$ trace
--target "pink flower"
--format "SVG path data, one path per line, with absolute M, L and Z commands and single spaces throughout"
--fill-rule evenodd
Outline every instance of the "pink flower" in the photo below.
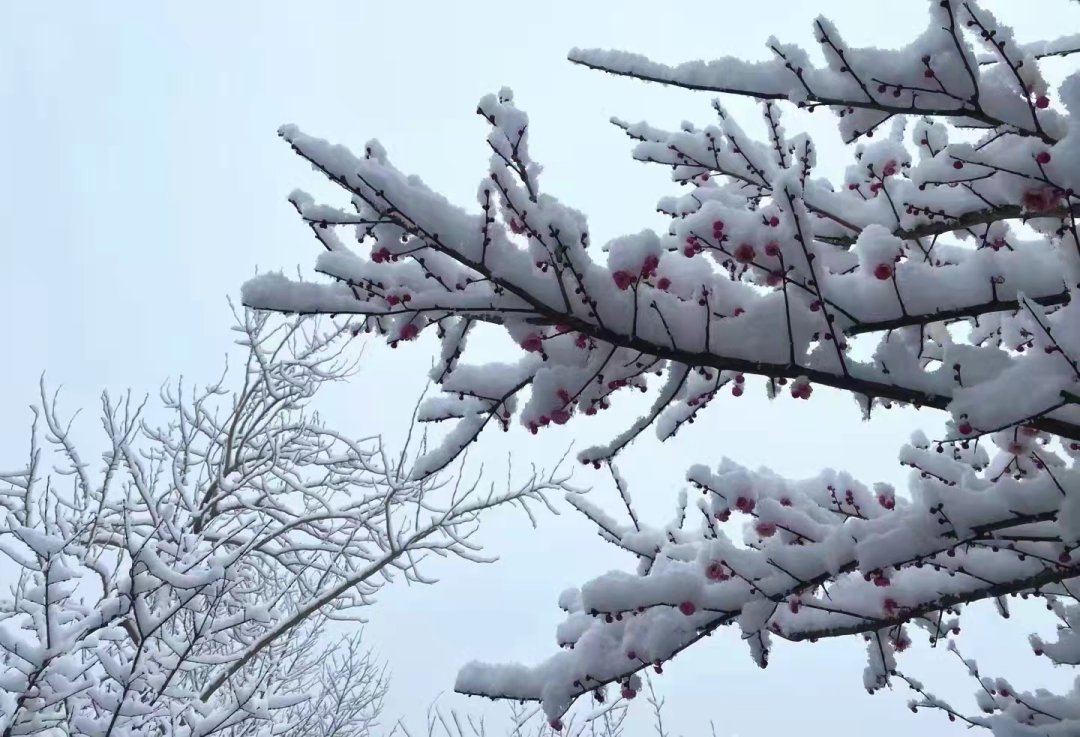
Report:
M 400 340 L 408 341 L 413 339 L 419 334 L 419 329 L 416 324 L 410 322 L 402 327 L 400 333 Z
M 770 537 L 775 534 L 777 528 L 775 524 L 768 522 L 760 521 L 755 524 L 755 530 L 760 537 Z
M 618 289 L 625 290 L 629 288 L 635 281 L 634 277 L 628 272 L 620 270 L 613 273 L 612 277 Z
M 525 338 L 521 343 L 521 347 L 528 352 L 541 352 L 543 347 L 541 335 L 533 334 Z
M 1061 204 L 1062 198 L 1062 192 L 1055 187 L 1044 187 L 1025 191 L 1023 195 L 1023 204 L 1025 209 L 1032 212 L 1044 212 L 1056 208 Z
M 706 567 L 705 572 L 706 577 L 710 580 L 717 581 L 722 581 L 730 578 L 723 564 L 717 561 L 713 561 Z
M 740 245 L 734 250 L 733 255 L 736 261 L 740 263 L 749 263 L 753 261 L 755 255 L 755 251 L 752 245 L 745 243 Z

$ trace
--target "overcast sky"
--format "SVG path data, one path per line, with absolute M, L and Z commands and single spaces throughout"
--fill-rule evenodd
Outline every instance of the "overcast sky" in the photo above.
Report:
M 485 126 L 473 112 L 480 96 L 508 84 L 531 119 L 531 151 L 546 166 L 541 185 L 589 215 L 594 243 L 661 223 L 654 202 L 674 190 L 664 170 L 632 162 L 629 142 L 606 121 L 613 115 L 667 127 L 710 120 L 709 96 L 619 79 L 571 66 L 564 55 L 572 45 L 622 48 L 672 62 L 723 55 L 765 58 L 767 37 L 810 44 L 812 18 L 820 12 L 837 21 L 849 44 L 899 45 L 920 31 L 925 21 L 924 3 L 823 0 L 699 4 L 700 11 L 642 0 L 515 3 L 357 0 L 294 2 L 85 0 L 71 3 L 0 2 L 0 293 L 4 354 L 0 369 L 0 467 L 20 462 L 39 374 L 64 387 L 67 407 L 92 409 L 102 388 L 153 391 L 165 377 L 215 378 L 230 344 L 227 300 L 255 270 L 309 268 L 318 248 L 285 199 L 294 186 L 332 193 L 274 134 L 282 122 L 360 149 L 369 138 L 379 137 L 397 165 L 469 208 L 486 165 Z M 471 658 L 533 662 L 553 652 L 558 593 L 612 568 L 632 566 L 568 513 L 531 531 L 523 517 L 492 517 L 483 539 L 502 560 L 491 566 L 443 565 L 429 570 L 444 579 L 435 587 L 388 590 L 370 616 L 369 643 L 391 662 L 394 678 L 387 718 L 406 717 L 415 725 L 440 690 L 445 706 L 500 716 L 505 710 L 450 695 L 457 668 Z M 700 735 L 713 719 L 719 737 L 808 732 L 855 735 L 870 717 L 879 736 L 958 733 L 939 715 L 910 715 L 904 690 L 869 697 L 862 688 L 863 647 L 857 641 L 778 647 L 768 671 L 759 672 L 735 634 L 728 632 L 676 661 L 655 683 L 668 700 L 666 723 L 672 735 Z M 852 400 L 820 389 L 808 403 L 768 402 L 754 395 L 722 402 L 667 447 L 646 436 L 620 465 L 645 513 L 666 520 L 688 464 L 730 457 L 749 466 L 767 465 L 791 476 L 811 475 L 824 466 L 845 468 L 867 481 L 905 482 L 895 452 L 913 428 L 938 429 L 942 416 L 895 410 L 863 425 Z M 328 421 L 357 437 L 382 430 L 395 443 L 423 381 L 433 344 L 422 342 L 395 351 L 372 344 L 361 376 L 320 405 Z M 1010 675 L 1023 687 L 1059 684 L 1069 674 L 1049 671 L 1031 657 L 1023 635 L 1049 624 L 1040 617 L 1003 626 L 988 614 L 971 621 L 959 641 L 992 674 Z M 615 431 L 611 420 L 577 422 L 533 440 L 524 433 L 484 437 L 471 468 L 504 469 L 510 448 L 517 468 L 549 466 L 569 444 Z M 1062 1 L 1032 14 L 1027 3 L 1004 0 L 990 5 L 1026 40 L 1080 26 L 1080 13 Z M 944 693 L 969 698 L 974 689 L 953 657 L 922 645 L 906 666 Z M 840 171 L 839 141 L 821 114 L 786 118 L 788 133 L 812 125 L 824 171 Z M 609 504 L 613 492 L 603 476 L 578 470 L 578 483 L 594 486 L 596 501 Z M 727 104 L 749 131 L 759 131 L 758 113 L 742 100 Z M 651 729 L 642 703 L 630 737 Z

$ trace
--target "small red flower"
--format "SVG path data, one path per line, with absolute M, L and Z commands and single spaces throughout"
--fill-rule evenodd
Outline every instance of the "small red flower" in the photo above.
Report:
M 557 409 L 552 412 L 551 417 L 552 422 L 558 425 L 564 425 L 570 418 L 570 412 L 562 409 Z
M 755 501 L 748 497 L 741 496 L 736 499 L 735 508 L 744 513 L 748 513 L 752 512 L 756 505 Z
M 1023 202 L 1025 209 L 1034 212 L 1044 212 L 1056 208 L 1061 204 L 1062 198 L 1062 192 L 1054 187 L 1046 187 L 1028 190 L 1023 195 Z
M 769 522 L 757 521 L 754 528 L 758 535 L 762 537 L 770 537 L 774 535 L 777 529 L 775 524 Z
M 717 581 L 722 581 L 730 578 L 723 564 L 717 561 L 713 561 L 706 567 L 705 572 L 706 577 L 710 580 Z
M 745 243 L 738 246 L 733 253 L 733 257 L 740 263 L 748 263 L 752 262 L 755 256 L 755 251 L 752 245 Z
M 881 263 L 874 267 L 873 273 L 876 278 L 883 281 L 889 279 L 893 276 L 894 270 L 892 264 Z
M 628 272 L 620 270 L 613 273 L 612 277 L 618 289 L 625 290 L 629 288 L 635 281 L 634 277 Z
M 678 608 L 680 612 L 686 616 L 692 616 L 696 611 L 696 605 L 692 602 L 687 600 L 680 603 Z
M 528 352 L 541 352 L 543 347 L 542 339 L 540 335 L 532 334 L 525 338 L 521 343 L 521 347 Z

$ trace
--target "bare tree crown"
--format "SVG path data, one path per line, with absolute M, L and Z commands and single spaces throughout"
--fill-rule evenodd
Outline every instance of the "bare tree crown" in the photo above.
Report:
M 116 401 L 103 394 L 101 420 L 106 445 L 99 469 L 83 455 L 53 396 L 42 395 L 28 468 L 0 476 L 0 557 L 19 579 L 0 599 L 0 734 L 112 735 L 363 737 L 372 731 L 388 681 L 377 662 L 360 647 L 359 634 L 332 639 L 329 623 L 360 619 L 383 586 L 396 580 L 429 583 L 421 568 L 431 556 L 487 561 L 471 538 L 484 511 L 498 506 L 546 504 L 545 493 L 561 484 L 555 477 L 536 477 L 503 492 L 484 492 L 459 475 L 412 477 L 413 447 L 393 455 L 376 436 L 356 439 L 324 425 L 307 405 L 322 386 L 348 376 L 354 363 L 346 349 L 353 326 L 312 317 L 291 322 L 248 311 L 236 317 L 245 364 L 209 386 L 191 389 L 181 382 L 164 386 L 152 417 L 128 396 Z
M 1072 624 L 1080 615 L 1070 586 L 1080 573 L 1080 473 L 1080 299 L 1080 196 L 1080 75 L 1074 69 L 1056 91 L 1043 75 L 1050 58 L 1072 61 L 1080 36 L 1023 45 L 976 0 L 932 0 L 926 30 L 901 49 L 852 48 L 824 17 L 813 24 L 825 65 L 816 67 L 805 50 L 771 39 L 772 61 L 752 63 L 730 58 L 671 67 L 623 52 L 573 50 L 572 62 L 613 74 L 760 100 L 768 138 L 753 141 L 717 101 L 714 123 L 667 132 L 646 123 L 613 122 L 635 141 L 634 158 L 667 166 L 683 189 L 658 205 L 672 219 L 667 233 L 641 232 L 592 245 L 585 217 L 541 188 L 539 166 L 529 154 L 529 122 L 507 89 L 481 99 L 477 112 L 490 124 L 491 172 L 478 186 L 479 213 L 462 210 L 391 164 L 379 143 L 369 142 L 361 157 L 286 125 L 279 132 L 293 150 L 351 197 L 351 211 L 317 204 L 301 191 L 290 199 L 324 248 L 316 267 L 329 283 L 303 283 L 270 273 L 245 285 L 246 304 L 280 312 L 355 314 L 394 344 L 432 330 L 441 340 L 440 361 L 431 375 L 444 391 L 422 407 L 423 419 L 456 422 L 443 443 L 420 462 L 421 474 L 441 469 L 490 426 L 519 421 L 533 433 L 602 411 L 630 391 L 651 392 L 653 408 L 618 435 L 583 451 L 579 458 L 600 468 L 650 426 L 665 440 L 717 400 L 732 401 L 753 387 L 807 401 L 817 385 L 850 392 L 864 415 L 899 404 L 940 410 L 945 423 L 936 439 L 919 435 L 900 450 L 900 461 L 914 470 L 907 494 L 831 471 L 796 482 L 730 462 L 688 471 L 699 500 L 680 498 L 675 523 L 649 527 L 634 513 L 625 483 L 611 467 L 628 513 L 623 520 L 578 500 L 605 538 L 637 559 L 635 573 L 608 573 L 563 596 L 562 651 L 537 666 L 470 664 L 459 674 L 458 691 L 542 702 L 554 725 L 576 697 L 614 681 L 632 697 L 634 673 L 666 662 L 722 625 L 738 627 L 758 664 L 766 666 L 773 637 L 797 640 L 860 634 L 868 643 L 867 689 L 874 691 L 904 676 L 896 659 L 918 624 L 939 640 L 956 630 L 962 605 L 989 598 L 1005 612 L 1010 594 L 1043 595 L 1063 624 L 1058 642 L 1033 641 L 1033 650 L 1059 663 L 1075 663 Z M 1026 692 L 982 678 L 979 715 L 963 714 L 914 685 L 919 703 L 1006 734 L 1067 734 L 1080 724 L 1079 697 Z M 785 132 L 780 113 L 785 104 L 832 114 L 852 157 L 840 182 L 821 178 L 811 137 Z M 461 361 L 467 339 L 479 323 L 499 325 L 521 349 L 497 364 L 469 365 Z M 742 541 L 724 524 L 733 516 L 747 523 Z M 360 249 L 339 237 L 351 228 Z

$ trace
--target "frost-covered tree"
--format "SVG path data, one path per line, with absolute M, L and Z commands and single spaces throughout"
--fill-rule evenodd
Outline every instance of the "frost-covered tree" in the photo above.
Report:
M 387 685 L 383 670 L 353 635 L 331 632 L 333 623 L 358 619 L 384 586 L 396 580 L 425 583 L 424 562 L 432 556 L 485 560 L 472 537 L 482 513 L 497 506 L 546 504 L 545 493 L 562 485 L 558 478 L 536 476 L 505 492 L 483 491 L 459 475 L 417 476 L 410 471 L 416 448 L 393 453 L 376 436 L 356 439 L 323 424 L 309 404 L 320 388 L 348 376 L 355 362 L 348 347 L 354 328 L 346 322 L 306 318 L 289 322 L 248 311 L 236 317 L 245 363 L 208 386 L 191 389 L 180 382 L 163 387 L 157 408 L 103 394 L 101 420 L 106 450 L 97 464 L 80 452 L 71 424 L 60 416 L 55 395 L 41 394 L 27 468 L 0 476 L 0 562 L 5 591 L 0 594 L 0 734 L 113 736 L 294 735 L 309 737 L 360 737 L 371 733 Z
M 481 99 L 477 112 L 489 123 L 490 169 L 477 190 L 479 212 L 463 210 L 392 165 L 380 144 L 371 141 L 360 156 L 287 125 L 279 131 L 294 151 L 351 197 L 352 210 L 325 206 L 299 191 L 290 199 L 324 248 L 316 267 L 330 282 L 304 283 L 270 273 L 247 283 L 243 297 L 250 306 L 286 312 L 358 315 L 393 344 L 433 331 L 442 343 L 433 378 L 444 391 L 422 406 L 422 420 L 455 421 L 443 444 L 420 462 L 422 473 L 443 468 L 488 426 L 519 421 L 534 434 L 602 411 L 631 391 L 652 393 L 652 409 L 615 437 L 581 452 L 580 460 L 600 468 L 650 426 L 666 440 L 711 404 L 755 390 L 798 403 L 820 385 L 851 393 L 864 418 L 898 404 L 940 412 L 933 438 L 919 434 L 900 450 L 900 462 L 914 470 L 906 493 L 830 470 L 800 481 L 748 470 L 729 460 L 689 469 L 688 479 L 702 494 L 694 505 L 680 497 L 674 523 L 650 526 L 634 512 L 625 484 L 611 467 L 628 512 L 621 519 L 579 500 L 605 539 L 636 559 L 637 571 L 607 573 L 562 596 L 561 651 L 537 666 L 469 664 L 456 682 L 459 692 L 541 701 L 554 726 L 576 698 L 612 682 L 632 698 L 640 669 L 660 666 L 723 625 L 738 628 L 757 662 L 765 667 L 774 637 L 798 642 L 856 634 L 868 642 L 865 687 L 872 692 L 903 676 L 896 659 L 920 626 L 935 640 L 950 637 L 964 604 L 990 599 L 1005 613 L 1009 595 L 1042 596 L 1062 623 L 1058 640 L 1030 642 L 1035 653 L 1062 665 L 1080 662 L 1075 586 L 1080 570 L 1080 305 L 1080 75 L 1072 63 L 1080 35 L 1024 46 L 976 0 L 931 0 L 926 31 L 900 49 L 852 48 L 826 18 L 813 23 L 822 65 L 801 48 L 770 40 L 771 61 L 755 63 L 729 58 L 670 67 L 623 51 L 572 50 L 570 61 L 617 75 L 760 100 L 767 136 L 752 140 L 717 101 L 714 123 L 669 132 L 645 123 L 613 122 L 635 141 L 634 158 L 670 167 L 681 193 L 659 201 L 671 227 L 592 244 L 585 216 L 541 189 L 540 166 L 530 155 L 528 121 L 507 90 Z M 983 714 L 960 713 L 914 685 L 921 703 L 1001 734 L 1075 734 L 1080 727 L 1080 694 L 1026 693 L 977 673 Z M 785 131 L 780 118 L 785 104 L 833 117 L 852 159 L 838 182 L 823 178 L 810 137 Z M 521 348 L 498 363 L 467 365 L 461 358 L 469 333 L 482 323 L 497 325 Z M 1050 56 L 1069 76 L 1056 90 L 1044 78 Z M 360 247 L 345 244 L 341 231 L 351 229 Z M 727 520 L 746 522 L 740 540 Z
M 564 737 L 625 737 L 624 727 L 630 706 L 623 700 L 606 698 L 606 691 L 601 689 L 594 692 L 594 702 L 568 716 L 558 732 Z M 427 737 L 486 737 L 493 731 L 484 715 L 461 714 L 455 709 L 446 710 L 436 703 L 428 707 L 423 735 Z M 506 737 L 556 737 L 555 732 L 546 720 L 536 718 L 542 714 L 535 706 L 526 706 L 524 702 L 509 701 L 509 723 L 502 733 Z M 394 725 L 386 737 L 419 737 L 418 733 L 403 720 Z M 661 700 L 654 698 L 656 723 L 662 728 Z

